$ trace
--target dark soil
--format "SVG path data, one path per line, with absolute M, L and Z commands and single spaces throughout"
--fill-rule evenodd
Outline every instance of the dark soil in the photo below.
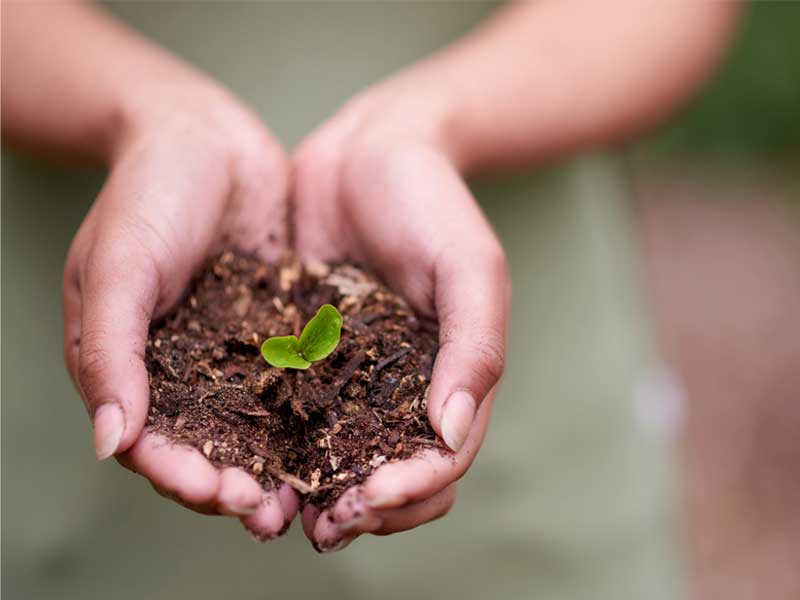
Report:
M 171 316 L 151 326 L 146 355 L 152 397 L 148 426 L 176 443 L 197 447 L 216 467 L 237 466 L 249 471 L 268 491 L 285 481 L 313 503 L 323 507 L 332 504 L 346 489 L 363 481 L 380 464 L 406 458 L 425 447 L 443 447 L 427 421 L 425 400 L 437 347 L 437 325 L 417 317 L 403 300 L 365 272 L 350 265 L 268 265 L 252 257 L 229 250 L 207 263 L 194 279 L 186 299 Z M 307 370 L 275 369 L 263 361 L 259 346 L 269 336 L 299 334 L 303 326 L 325 302 L 337 306 L 343 316 L 342 338 L 335 352 Z

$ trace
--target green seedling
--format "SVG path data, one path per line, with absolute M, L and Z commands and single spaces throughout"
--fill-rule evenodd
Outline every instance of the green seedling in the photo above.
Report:
M 321 307 L 313 318 L 305 325 L 299 338 L 293 335 L 268 338 L 261 346 L 261 354 L 267 362 L 274 367 L 281 368 L 308 369 L 312 363 L 321 360 L 333 352 L 339 343 L 343 319 L 338 310 L 330 304 L 326 304 Z

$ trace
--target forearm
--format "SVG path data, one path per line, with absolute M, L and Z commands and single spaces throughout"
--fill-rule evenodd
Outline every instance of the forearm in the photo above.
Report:
M 154 89 L 159 89 L 162 96 L 174 93 L 188 82 L 203 86 L 203 78 L 189 67 L 128 29 L 98 8 L 81 2 L 19 2 L 4 3 L 2 25 L 2 131 L 4 140 L 41 153 L 106 162 L 110 161 L 115 148 L 138 115 L 153 108 Z
M 394 95 L 414 94 L 423 96 L 437 122 L 431 126 L 440 142 L 464 170 L 526 165 L 548 160 L 582 148 L 619 141 L 657 122 L 683 103 L 709 75 L 725 50 L 739 10 L 737 3 L 708 1 L 697 3 L 680 0 L 659 3 L 634 0 L 609 3 L 582 1 L 546 0 L 539 2 L 521 2 L 505 8 L 471 34 L 423 62 L 408 69 L 385 83 Z

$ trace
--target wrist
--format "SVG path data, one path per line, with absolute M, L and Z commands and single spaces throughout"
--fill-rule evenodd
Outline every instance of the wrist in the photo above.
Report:
M 240 114 L 245 112 L 226 90 L 199 75 L 188 73 L 173 77 L 161 78 L 139 85 L 134 93 L 123 94 L 114 111 L 107 137 L 106 162 L 112 165 L 133 147 L 157 137 L 183 136 L 188 140 L 197 140 L 208 145 L 210 150 L 221 146 L 236 136 L 236 131 L 242 129 Z
M 344 111 L 346 120 L 356 124 L 356 146 L 360 143 L 370 146 L 376 141 L 382 146 L 387 142 L 396 145 L 423 146 L 445 157 L 459 170 L 466 164 L 462 146 L 457 135 L 458 106 L 443 85 L 430 85 L 426 79 L 410 71 L 403 72 L 367 90 L 349 102 Z

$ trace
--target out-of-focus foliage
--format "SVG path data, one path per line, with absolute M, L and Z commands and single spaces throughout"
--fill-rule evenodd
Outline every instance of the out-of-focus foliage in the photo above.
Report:
M 660 132 L 645 143 L 643 149 L 650 158 L 669 159 L 689 155 L 713 155 L 718 158 L 743 159 L 750 161 L 796 158 L 800 156 L 800 1 L 753 1 L 744 15 L 737 37 L 726 60 L 714 79 L 694 103 Z

